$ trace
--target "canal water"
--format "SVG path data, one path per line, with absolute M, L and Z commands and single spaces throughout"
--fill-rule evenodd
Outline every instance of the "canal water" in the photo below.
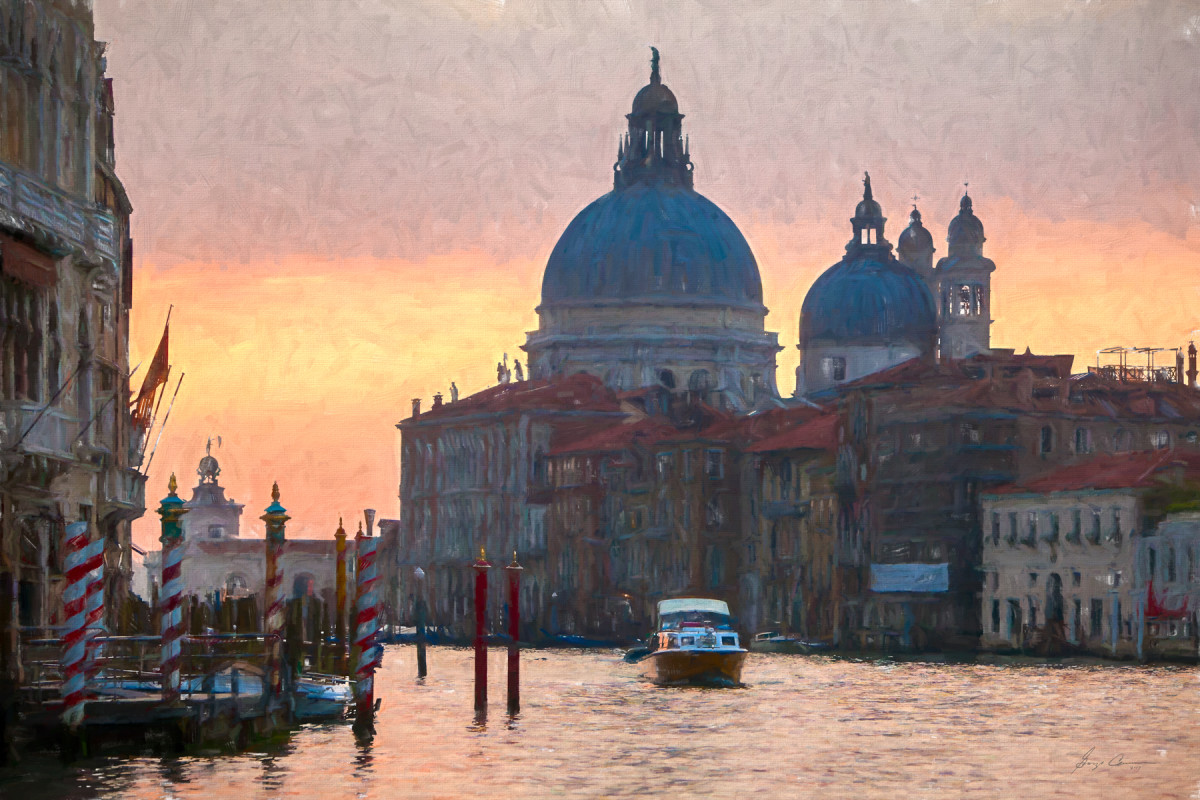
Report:
M 389 645 L 376 685 L 383 702 L 373 740 L 357 741 L 349 725 L 309 725 L 272 747 L 237 755 L 198 754 L 181 757 L 98 758 L 63 767 L 49 759 L 27 763 L 19 772 L 0 772 L 0 797 L 39 800 L 46 798 L 393 798 L 715 797 L 848 798 L 1200 798 L 1200 669 L 1187 667 L 1095 666 L 1089 667 L 957 665 L 752 654 L 746 664 L 743 689 L 656 688 L 615 651 L 533 651 L 523 654 L 523 712 L 511 720 L 505 711 L 503 650 L 489 656 L 491 711 L 483 724 L 474 720 L 470 650 L 431 647 L 428 679 L 416 681 L 414 648 Z

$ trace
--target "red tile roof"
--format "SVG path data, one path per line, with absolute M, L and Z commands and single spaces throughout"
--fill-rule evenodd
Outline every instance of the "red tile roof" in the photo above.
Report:
M 1178 466 L 1200 477 L 1200 454 L 1165 450 L 1131 452 L 1099 456 L 1077 464 L 1056 469 L 1019 483 L 1006 485 L 995 490 L 996 494 L 1026 493 L 1031 494 L 1044 494 L 1056 492 L 1134 488 L 1142 488 L 1154 485 L 1157 475 L 1167 469 Z
M 498 413 L 527 410 L 554 411 L 579 410 L 606 411 L 619 411 L 619 406 L 615 394 L 596 376 L 578 374 L 550 381 L 528 381 L 498 385 L 465 397 L 454 403 L 444 403 L 440 407 L 427 409 L 417 417 L 411 417 L 401 424 L 439 420 L 451 421 L 454 417 L 485 413 Z
M 661 441 L 669 436 L 678 432 L 676 428 L 663 418 L 649 417 L 599 425 L 580 437 L 552 449 L 551 455 L 619 452 L 637 444 L 646 445 Z
M 838 434 L 841 418 L 835 414 L 823 414 L 804 423 L 762 440 L 748 448 L 748 452 L 766 452 L 801 449 L 817 449 L 834 450 L 838 444 Z

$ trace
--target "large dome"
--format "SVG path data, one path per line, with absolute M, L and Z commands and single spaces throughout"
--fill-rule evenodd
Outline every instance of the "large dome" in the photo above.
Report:
M 800 335 L 801 342 L 832 338 L 842 343 L 875 343 L 907 338 L 919 340 L 937 335 L 936 314 L 931 295 L 924 280 L 911 269 L 896 261 L 865 257 L 841 262 L 827 270 L 814 282 L 802 305 Z
M 691 189 L 676 185 L 641 184 L 611 191 L 586 207 L 568 226 L 552 251 L 545 271 L 542 292 L 542 305 L 595 305 L 606 301 L 639 302 L 672 305 L 723 305 L 761 309 L 763 301 L 760 274 L 750 247 L 732 220 L 713 203 Z

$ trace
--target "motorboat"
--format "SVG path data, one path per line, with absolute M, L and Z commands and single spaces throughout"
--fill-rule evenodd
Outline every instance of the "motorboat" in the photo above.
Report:
M 680 685 L 691 684 L 721 686 L 738 686 L 741 682 L 741 673 L 748 651 L 739 646 L 738 634 L 733 628 L 728 606 L 724 601 L 700 598 L 679 598 L 658 602 L 658 630 L 649 643 L 649 652 L 640 660 L 649 679 L 658 685 Z
M 294 699 L 293 714 L 296 719 L 305 721 L 339 719 L 347 716 L 355 701 L 351 682 L 348 677 L 313 673 L 305 673 L 295 680 L 292 694 Z

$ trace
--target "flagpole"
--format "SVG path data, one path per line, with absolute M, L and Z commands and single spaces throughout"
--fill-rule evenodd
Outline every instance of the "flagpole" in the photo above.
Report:
M 161 406 L 161 402 L 166 393 L 163 392 L 158 395 L 157 401 L 146 430 L 145 438 L 139 453 L 139 457 L 144 457 L 150 434 L 157 418 L 157 414 Z M 164 386 L 168 384 L 172 365 L 168 364 L 166 375 L 163 381 Z
M 148 475 L 149 469 L 156 451 L 166 424 L 169 419 L 169 415 L 173 406 L 183 379 L 186 373 L 181 373 L 177 386 L 165 415 L 163 424 L 160 427 L 159 433 L 146 465 L 146 468 L 143 474 Z

